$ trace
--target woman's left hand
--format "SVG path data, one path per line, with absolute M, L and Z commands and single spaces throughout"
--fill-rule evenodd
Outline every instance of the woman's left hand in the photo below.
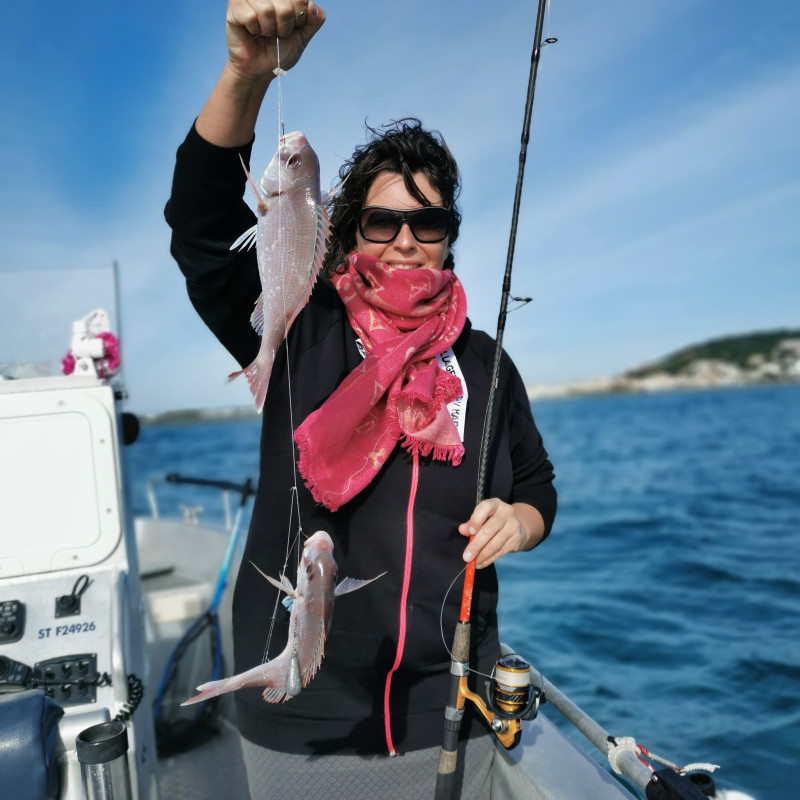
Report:
M 467 563 L 475 559 L 477 568 L 483 568 L 491 564 L 504 554 L 531 549 L 541 542 L 544 534 L 544 522 L 539 512 L 533 507 L 524 503 L 509 504 L 497 498 L 489 498 L 479 503 L 475 508 L 469 520 L 458 527 L 459 533 L 472 537 L 462 556 Z

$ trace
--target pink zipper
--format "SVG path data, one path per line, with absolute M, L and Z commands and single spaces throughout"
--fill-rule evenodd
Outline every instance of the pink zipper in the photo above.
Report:
M 410 582 L 413 550 L 413 513 L 419 475 L 419 456 L 417 452 L 413 452 L 411 485 L 406 520 L 406 547 L 402 590 L 400 606 L 398 642 L 394 664 L 387 675 L 384 693 L 384 721 L 386 741 L 390 757 L 398 755 L 393 743 L 391 733 L 390 692 L 391 682 L 394 672 L 398 669 L 402 659 L 406 635 L 407 621 L 406 608 Z

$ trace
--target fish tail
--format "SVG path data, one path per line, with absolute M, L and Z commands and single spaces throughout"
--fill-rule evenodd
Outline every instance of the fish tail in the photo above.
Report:
M 225 693 L 233 691 L 240 688 L 239 682 L 232 678 L 228 678 L 207 683 L 197 687 L 198 694 L 184 701 L 181 705 L 186 706 L 207 700 Z
M 232 381 L 241 374 L 245 375 L 248 381 L 252 395 L 255 399 L 256 408 L 258 413 L 262 412 L 265 401 L 267 391 L 272 367 L 274 360 L 274 355 L 267 353 L 260 353 L 254 361 L 246 368 L 232 373 L 228 376 L 228 380 Z
M 243 673 L 230 677 L 206 683 L 197 687 L 198 694 L 184 701 L 181 705 L 185 706 L 201 702 L 220 695 L 249 687 L 271 687 L 285 683 L 286 668 L 285 659 L 277 658 L 274 660 L 257 666 Z

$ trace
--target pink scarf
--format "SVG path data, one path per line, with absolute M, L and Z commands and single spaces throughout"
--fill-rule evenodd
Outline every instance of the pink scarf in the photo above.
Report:
M 349 258 L 347 271 L 332 278 L 353 328 L 366 348 L 367 357 L 351 372 L 320 408 L 310 414 L 294 433 L 300 452 L 298 468 L 315 501 L 334 511 L 358 494 L 376 475 L 399 441 L 407 451 L 459 464 L 464 452 L 457 430 L 445 406 L 463 393 L 460 380 L 438 367 L 435 356 L 449 349 L 462 331 L 466 316 L 466 298 L 460 281 L 449 270 L 393 268 L 369 256 L 353 253 Z

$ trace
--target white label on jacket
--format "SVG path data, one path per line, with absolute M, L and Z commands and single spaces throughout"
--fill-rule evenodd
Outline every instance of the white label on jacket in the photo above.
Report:
M 436 357 L 440 367 L 459 379 L 463 390 L 463 394 L 448 404 L 447 408 L 455 424 L 462 444 L 464 440 L 465 430 L 465 422 L 468 394 L 467 384 L 462 371 L 451 347 L 448 350 Z
M 461 441 L 463 444 L 465 432 L 465 423 L 468 395 L 467 385 L 463 373 L 451 347 L 443 353 L 436 356 L 440 368 L 448 372 L 459 379 L 463 390 L 463 394 L 448 404 L 447 409 L 457 429 Z M 362 358 L 366 358 L 366 349 L 358 336 L 355 342 Z

